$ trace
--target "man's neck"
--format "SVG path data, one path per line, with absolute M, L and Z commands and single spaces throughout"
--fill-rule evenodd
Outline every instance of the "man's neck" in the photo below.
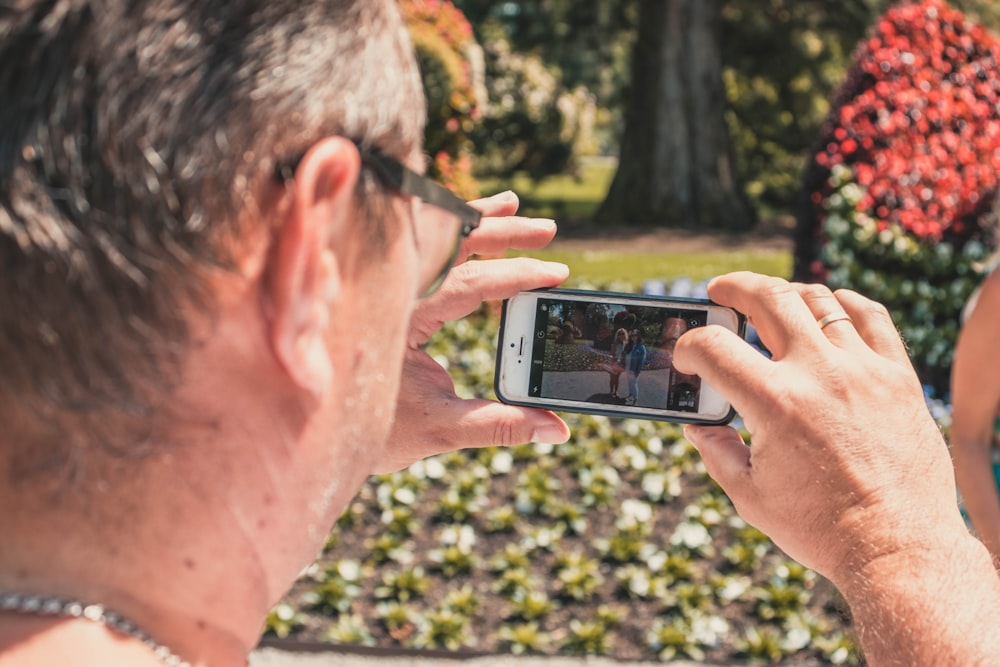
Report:
M 57 618 L 5 612 L 0 614 L 0 667 L 47 667 L 58 664 L 72 664 L 76 667 L 105 667 L 109 665 L 128 665 L 132 667 L 160 667 L 178 663 L 165 660 L 166 652 L 158 652 L 148 643 L 134 636 L 118 633 L 105 626 L 83 618 Z M 234 646 L 202 644 L 213 647 L 208 651 L 203 649 L 192 655 L 177 657 L 192 667 L 246 667 L 246 653 Z
M 228 504 L 206 497 L 205 485 L 176 482 L 185 476 L 168 474 L 155 485 L 170 492 L 138 499 L 134 515 L 142 521 L 99 521 L 102 509 L 91 502 L 86 512 L 74 510 L 86 503 L 62 502 L 51 508 L 40 505 L 0 516 L 0 530 L 12 548 L 0 550 L 0 594 L 9 593 L 75 601 L 84 606 L 97 605 L 124 617 L 152 639 L 190 663 L 224 667 L 242 666 L 259 637 L 261 620 L 266 613 L 271 595 L 249 536 L 244 535 Z M 40 618 L 23 609 L 0 612 L 0 640 L 19 657 L 9 664 L 32 664 L 27 658 L 38 659 L 38 664 L 68 664 L 65 660 L 47 660 L 65 649 L 78 665 L 83 654 L 72 650 L 75 641 L 94 648 L 93 657 L 128 648 L 140 666 L 143 654 L 157 658 L 142 641 L 87 618 Z M 200 504 L 221 510 L 221 514 L 195 510 Z M 149 511 L 147 504 L 158 504 L 162 511 Z M 94 664 L 126 664 L 122 661 L 98 661 Z M 2 660 L 11 659 L 1 646 Z

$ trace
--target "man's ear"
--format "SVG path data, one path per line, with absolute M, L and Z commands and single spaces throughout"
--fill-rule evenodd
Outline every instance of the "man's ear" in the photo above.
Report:
M 334 377 L 325 339 L 331 303 L 339 298 L 342 288 L 343 255 L 346 238 L 354 221 L 354 194 L 360 168 L 360 157 L 355 144 L 341 137 L 331 137 L 318 142 L 305 155 L 297 167 L 294 180 L 285 185 L 292 202 L 285 209 L 276 232 L 264 286 L 271 346 L 277 358 L 297 385 L 317 396 L 324 394 Z

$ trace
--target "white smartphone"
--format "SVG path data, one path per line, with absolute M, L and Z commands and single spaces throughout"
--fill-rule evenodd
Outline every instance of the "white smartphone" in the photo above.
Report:
M 736 415 L 728 401 L 697 376 L 682 374 L 673 367 L 673 349 L 678 338 L 686 331 L 711 324 L 722 326 L 744 337 L 746 319 L 736 310 L 705 300 L 561 289 L 525 291 L 503 302 L 494 387 L 498 399 L 506 403 L 564 411 L 685 423 L 726 424 Z

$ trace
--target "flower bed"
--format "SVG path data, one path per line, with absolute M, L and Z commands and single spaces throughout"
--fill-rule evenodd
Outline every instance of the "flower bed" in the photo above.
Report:
M 853 633 L 838 594 L 824 579 L 790 560 L 763 535 L 737 517 L 728 499 L 707 475 L 699 458 L 676 425 L 566 414 L 574 435 L 570 443 L 558 446 L 529 445 L 458 452 L 429 459 L 399 473 L 375 477 L 362 490 L 331 535 L 326 551 L 270 616 L 269 633 L 340 644 L 495 653 L 528 653 L 550 655 L 600 655 L 625 660 L 686 658 L 718 662 L 752 660 L 832 664 L 858 664 Z M 428 350 L 451 371 L 462 396 L 490 396 L 498 321 L 486 308 L 476 317 L 447 325 Z M 704 284 L 680 280 L 661 289 L 682 296 L 703 293 Z M 947 419 L 947 410 L 938 405 L 939 417 Z

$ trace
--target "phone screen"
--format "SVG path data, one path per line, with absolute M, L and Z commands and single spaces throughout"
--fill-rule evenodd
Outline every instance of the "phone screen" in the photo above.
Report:
M 707 310 L 673 307 L 641 306 L 602 302 L 538 298 L 536 306 L 534 336 L 530 366 L 529 397 L 612 405 L 626 405 L 678 412 L 699 413 L 702 381 L 699 377 L 681 373 L 673 367 L 673 352 L 677 339 L 688 330 L 706 325 Z

